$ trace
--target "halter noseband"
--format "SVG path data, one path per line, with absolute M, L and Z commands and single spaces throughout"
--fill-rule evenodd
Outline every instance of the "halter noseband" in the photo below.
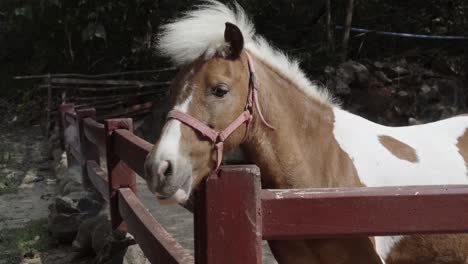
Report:
M 205 137 L 211 140 L 217 152 L 217 163 L 214 172 L 218 170 L 222 162 L 224 141 L 239 127 L 246 122 L 247 126 L 243 141 L 245 140 L 252 120 L 253 120 L 253 108 L 256 107 L 258 111 L 260 118 L 265 125 L 271 129 L 275 129 L 265 120 L 259 106 L 258 97 L 258 85 L 255 73 L 254 63 L 248 53 L 246 53 L 247 57 L 249 73 L 249 90 L 246 104 L 242 113 L 222 131 L 218 131 L 211 128 L 202 122 L 188 114 L 176 110 L 172 110 L 167 114 L 167 119 L 176 119 L 188 126 L 201 133 Z

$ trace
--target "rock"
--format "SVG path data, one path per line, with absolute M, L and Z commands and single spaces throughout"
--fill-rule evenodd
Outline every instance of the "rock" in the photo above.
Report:
M 75 237 L 77 233 L 79 226 L 81 222 L 81 217 L 80 213 L 68 214 L 63 213 L 59 213 L 54 209 L 52 209 L 49 215 L 48 220 L 48 229 L 52 237 L 57 239 L 62 242 L 71 242 Z M 56 208 L 53 205 L 52 208 Z
M 23 256 L 25 257 L 21 260 L 20 264 L 43 264 L 43 262 L 41 258 L 40 254 L 35 254 L 31 256 L 31 254 L 32 253 L 28 252 L 28 256 Z
M 111 243 L 112 238 L 111 237 L 112 232 L 111 223 L 107 218 L 102 221 L 97 222 L 97 223 L 92 233 L 92 248 L 96 254 L 98 254 L 105 248 L 108 243 Z
M 420 91 L 424 94 L 427 94 L 431 92 L 432 89 L 426 84 L 423 84 L 420 89 L 422 90 Z
M 109 241 L 100 251 L 96 258 L 96 262 L 99 263 L 111 264 L 118 263 L 129 263 L 135 264 L 146 263 L 146 258 L 144 257 L 142 258 L 138 250 L 130 250 L 129 254 L 127 254 L 129 247 L 136 244 L 133 238 L 117 231 L 113 231 Z
M 339 68 L 337 72 L 337 77 L 347 84 L 350 84 L 354 82 L 363 85 L 367 84 L 369 82 L 370 74 L 369 70 L 362 64 L 354 61 L 348 61 L 339 65 Z
M 93 192 L 87 191 L 74 191 L 76 192 L 69 193 L 66 197 L 72 201 L 74 207 L 76 207 L 79 212 L 85 215 L 91 216 L 95 216 L 100 212 L 103 207 L 104 202 L 101 198 L 99 194 Z
M 354 70 L 352 66 L 349 63 L 347 64 L 344 63 L 340 65 L 339 66 L 336 72 L 336 78 L 340 81 L 346 84 L 350 84 L 354 82 L 355 80 Z
M 398 95 L 402 97 L 406 97 L 410 94 L 408 92 L 404 91 L 400 91 L 399 90 Z
M 25 184 L 29 184 L 42 181 L 44 180 L 44 177 L 42 176 L 37 175 L 37 173 L 36 172 L 28 171 L 28 172 L 24 178 L 23 177 L 22 183 Z
M 330 75 L 335 73 L 335 69 L 334 68 L 330 66 L 326 66 L 324 69 L 324 72 L 329 75 Z
M 373 66 L 377 68 L 377 69 L 381 69 L 385 67 L 385 64 L 381 62 L 377 61 L 376 60 L 373 64 Z
M 128 247 L 126 252 L 125 253 L 123 261 L 123 264 L 150 264 L 149 260 L 147 259 L 142 250 L 138 245 L 133 245 Z
M 409 73 L 410 72 L 406 69 L 400 66 L 395 66 L 397 67 L 392 67 L 391 69 L 394 73 L 395 75 L 399 76 L 404 75 Z
M 348 84 L 340 80 L 339 79 L 336 83 L 335 88 L 335 93 L 339 95 L 349 95 L 351 93 L 351 89 Z
M 65 181 L 63 186 L 60 191 L 61 195 L 67 195 L 74 192 L 79 192 L 84 191 L 82 184 L 72 179 L 68 179 L 70 180 Z
M 99 213 L 103 207 L 104 203 L 104 201 L 98 198 L 94 195 L 92 196 L 86 196 L 79 200 L 78 205 L 78 209 L 82 212 L 93 216 Z
M 55 199 L 55 203 L 54 205 L 57 213 L 70 214 L 80 213 L 80 211 L 77 206 L 77 204 L 72 198 L 60 196 Z
M 89 218 L 85 220 L 80 224 L 78 232 L 72 244 L 75 249 L 82 254 L 88 255 L 91 254 L 97 254 L 104 246 L 107 242 L 112 231 L 111 228 L 111 224 L 106 214 L 99 214 L 99 215 Z
M 377 77 L 382 81 L 387 82 L 385 83 L 390 83 L 393 81 L 389 78 L 388 78 L 386 74 L 381 71 L 377 71 L 373 74 Z
M 97 215 L 103 207 L 103 202 L 99 195 L 95 193 L 86 191 L 76 191 L 70 193 L 65 196 L 59 196 L 55 198 L 54 203 L 49 206 L 49 219 L 48 217 L 49 230 L 53 237 L 57 238 L 58 240 L 67 242 L 73 240 L 77 234 L 80 223 L 90 217 Z

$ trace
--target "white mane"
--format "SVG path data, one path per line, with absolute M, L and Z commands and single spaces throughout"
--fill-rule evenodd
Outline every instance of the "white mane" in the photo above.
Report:
M 289 58 L 282 52 L 274 48 L 262 37 L 255 34 L 255 29 L 253 24 L 248 17 L 242 7 L 235 3 L 233 10 L 221 3 L 213 0 L 206 1 L 196 9 L 185 13 L 183 17 L 161 27 L 163 32 L 159 35 L 158 49 L 162 55 L 168 56 L 177 65 L 182 65 L 190 63 L 199 57 L 203 55 L 210 57 L 218 51 L 224 50 L 227 45 L 224 39 L 225 22 L 229 22 L 236 25 L 242 32 L 244 39 L 244 48 L 256 56 L 276 70 L 282 73 L 287 77 L 308 95 L 324 103 L 330 104 L 333 101 L 327 91 L 320 88 L 309 80 L 304 73 L 299 67 L 298 61 Z

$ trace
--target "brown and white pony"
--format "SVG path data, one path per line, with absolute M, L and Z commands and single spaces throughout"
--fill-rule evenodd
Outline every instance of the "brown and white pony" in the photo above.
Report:
M 379 125 L 343 110 L 333 102 L 328 93 L 310 82 L 299 68 L 297 63 L 273 48 L 262 37 L 255 36 L 254 27 L 238 4 L 232 10 L 219 2 L 209 1 L 197 9 L 186 13 L 184 17 L 164 26 L 159 39 L 159 50 L 181 68 L 170 88 L 172 111 L 158 141 L 146 160 L 147 182 L 150 189 L 162 201 L 184 202 L 200 181 L 214 170 L 221 155 L 218 150 L 226 153 L 240 146 L 247 160 L 260 167 L 263 188 L 339 187 L 445 184 L 467 184 L 468 134 L 468 117 L 462 116 L 424 125 L 396 128 Z M 468 240 L 466 235 L 407 236 L 299 241 L 269 241 L 273 254 L 280 263 L 468 263 Z M 223 139 L 223 147 L 213 145 L 222 141 L 216 131 L 222 131 L 229 128 Z M 252 91 L 258 91 L 258 96 L 253 96 Z

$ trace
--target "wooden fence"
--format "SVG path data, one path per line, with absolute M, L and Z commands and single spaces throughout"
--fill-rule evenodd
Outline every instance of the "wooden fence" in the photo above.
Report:
M 259 170 L 254 166 L 223 166 L 218 175 L 207 179 L 195 194 L 194 228 L 195 234 L 195 253 L 194 257 L 175 240 L 148 212 L 138 198 L 136 187 L 136 174 L 144 176 L 144 161 L 152 145 L 132 134 L 132 119 L 109 119 L 100 124 L 95 120 L 96 114 L 95 109 L 81 109 L 74 111 L 74 105 L 61 105 L 60 110 L 63 130 L 71 127 L 79 132 L 80 143 L 63 144 L 69 156 L 80 163 L 85 177 L 109 201 L 113 228 L 119 228 L 131 232 L 151 263 L 262 263 L 261 240 L 308 239 L 338 237 L 431 233 L 445 233 L 468 232 L 468 212 L 463 209 L 468 203 L 468 186 L 434 186 L 367 188 L 302 189 L 292 190 L 269 190 L 261 188 Z M 107 170 L 102 170 L 99 161 L 99 149 L 106 151 Z
M 73 73 L 63 74 L 32 75 L 26 76 L 16 76 L 15 79 L 20 80 L 24 80 L 37 79 L 42 81 L 37 88 L 46 90 L 45 122 L 45 131 L 48 133 L 53 124 L 56 119 L 57 109 L 59 105 L 71 102 L 75 103 L 75 109 L 94 107 L 99 113 L 96 120 L 102 120 L 115 117 L 127 116 L 128 117 L 139 117 L 149 112 L 152 107 L 152 103 L 156 97 L 161 97 L 165 96 L 170 79 L 173 77 L 175 67 L 151 70 L 120 72 L 94 75 L 74 74 Z

